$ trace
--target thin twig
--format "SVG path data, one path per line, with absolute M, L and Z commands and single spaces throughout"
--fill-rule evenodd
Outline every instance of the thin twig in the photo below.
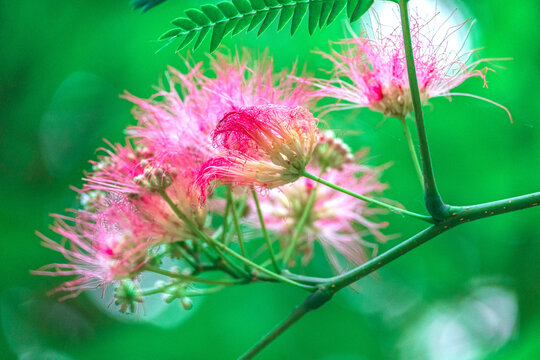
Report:
M 277 264 L 270 239 L 267 231 L 264 219 L 261 209 L 257 194 L 255 190 L 252 190 L 252 195 L 255 203 L 260 224 L 262 233 L 266 243 L 270 259 L 277 274 L 280 274 L 281 270 Z

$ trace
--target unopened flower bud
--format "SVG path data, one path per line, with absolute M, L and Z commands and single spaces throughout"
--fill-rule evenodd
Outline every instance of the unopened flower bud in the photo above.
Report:
M 188 297 L 184 297 L 180 299 L 182 306 L 185 310 L 189 310 L 192 309 L 193 305 L 193 304 L 192 300 Z
M 155 168 L 149 165 L 145 162 L 144 174 L 138 175 L 133 178 L 133 181 L 138 185 L 146 188 L 151 191 L 157 191 L 165 189 L 172 184 L 173 180 L 176 175 L 173 176 L 172 173 L 177 174 L 177 171 L 172 172 L 166 171 L 161 168 Z
M 98 190 L 90 190 L 80 195 L 80 201 L 82 208 L 86 210 L 92 212 L 96 210 L 98 205 L 98 204 L 102 203 L 105 196 L 105 192 Z
M 322 168 L 331 168 L 341 170 L 344 164 L 352 162 L 354 158 L 350 147 L 346 144 L 340 138 L 336 138 L 334 132 L 327 130 L 319 137 L 319 141 L 313 154 L 313 161 Z
M 169 304 L 177 298 L 175 296 L 168 293 L 165 293 L 161 295 L 162 299 L 162 300 L 168 304 Z
M 128 311 L 132 313 L 135 312 L 135 307 L 136 303 L 143 303 L 142 295 L 140 291 L 131 280 L 123 280 L 120 284 L 115 290 L 114 296 L 116 305 L 120 306 L 120 310 L 123 314 Z
M 154 283 L 154 287 L 158 288 L 162 288 L 162 287 L 166 286 L 166 282 L 162 280 L 158 280 Z

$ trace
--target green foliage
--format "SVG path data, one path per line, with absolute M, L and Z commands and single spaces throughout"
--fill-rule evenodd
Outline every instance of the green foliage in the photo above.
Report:
M 145 12 L 167 0 L 135 0 L 133 1 L 132 2 L 132 6 L 136 9 L 141 9 L 143 13 L 144 12 Z
M 245 30 L 250 31 L 258 28 L 258 36 L 265 31 L 279 18 L 277 27 L 278 31 L 284 28 L 287 24 L 291 23 L 291 36 L 297 31 L 304 17 L 308 14 L 308 25 L 309 33 L 313 34 L 317 27 L 321 28 L 334 22 L 347 6 L 347 17 L 351 23 L 357 20 L 373 5 L 373 0 L 233 0 L 222 2 L 216 5 L 203 5 L 200 9 L 189 9 L 185 11 L 185 17 L 179 17 L 171 22 L 175 27 L 162 34 L 159 40 L 168 40 L 167 45 L 176 40 L 180 41 L 177 51 L 182 50 L 194 41 L 193 49 L 198 48 L 208 33 L 212 30 L 210 52 L 214 51 L 219 45 L 227 34 L 235 35 Z M 148 0 L 146 2 L 140 1 L 136 3 L 158 3 Z

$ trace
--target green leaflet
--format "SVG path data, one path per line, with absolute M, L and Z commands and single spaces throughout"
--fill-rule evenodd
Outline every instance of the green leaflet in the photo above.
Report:
M 333 5 L 326 24 L 329 25 L 339 16 L 347 4 L 347 0 L 336 0 Z
M 221 20 L 225 19 L 225 15 L 221 12 L 217 6 L 210 4 L 206 4 L 208 5 L 203 5 L 202 4 L 201 9 L 213 23 L 215 23 Z
M 266 16 L 266 12 L 257 12 L 253 17 L 251 22 L 247 30 L 248 32 L 252 30 L 256 27 L 262 22 L 263 22 Z
M 179 51 L 183 49 L 194 39 L 197 34 L 196 32 L 191 32 L 187 34 L 187 35 L 179 46 L 178 45 L 177 51 Z
M 268 12 L 259 30 L 258 35 L 262 34 L 274 21 L 279 14 L 281 12 L 277 9 L 273 9 Z
M 196 49 L 200 46 L 202 42 L 210 30 L 210 28 L 206 27 L 208 28 L 202 28 L 202 30 L 201 30 L 193 48 Z
M 281 10 L 280 17 L 278 24 L 278 31 L 282 29 L 290 20 L 294 13 L 294 8 L 292 7 L 286 7 Z
M 188 18 L 184 17 L 179 17 L 181 18 L 174 19 L 171 23 L 174 25 L 187 31 L 192 30 L 197 27 L 197 24 Z
M 328 19 L 329 16 L 335 2 L 326 0 L 327 1 L 323 1 L 322 6 L 321 12 L 319 20 L 319 27 L 322 28 L 325 24 Z
M 233 36 L 239 33 L 245 29 L 250 25 L 252 18 L 250 17 L 245 17 L 241 18 L 235 27 L 232 33 Z
M 218 4 L 216 5 L 227 18 L 233 18 L 239 14 L 239 10 L 231 3 L 226 1 Z
M 180 28 L 174 28 L 176 29 L 171 29 L 164 33 L 160 36 L 159 40 L 162 40 L 167 39 L 171 37 L 177 36 L 183 30 Z
M 353 22 L 358 20 L 372 5 L 374 1 L 375 0 L 360 0 L 349 18 L 350 18 L 350 22 Z
M 212 52 L 218 47 L 222 40 L 225 32 L 226 24 L 227 23 L 222 22 L 222 23 L 215 24 L 217 25 L 213 28 L 212 38 L 211 39 L 210 52 Z
M 250 12 L 254 10 L 253 9 L 251 6 L 250 2 L 247 0 L 232 0 L 232 3 L 240 13 L 245 14 Z
M 310 2 L 309 5 L 309 17 L 308 26 L 310 35 L 312 35 L 314 32 L 319 22 L 321 16 L 322 6 L 322 2 Z
M 300 24 L 308 9 L 308 4 L 306 3 L 302 3 L 297 6 L 296 5 L 292 19 L 291 26 L 291 35 L 295 35 L 294 34 L 297 30 Z
M 185 11 L 186 15 L 199 26 L 203 26 L 207 25 L 211 23 L 210 19 L 201 11 L 197 9 L 189 9 Z
M 278 31 L 291 23 L 291 36 L 297 31 L 303 19 L 308 15 L 308 33 L 313 34 L 316 28 L 331 25 L 347 6 L 347 17 L 351 23 L 357 20 L 373 5 L 373 0 L 230 0 L 223 1 L 216 5 L 210 4 L 203 5 L 198 9 L 189 9 L 185 11 L 185 16 L 174 19 L 171 23 L 176 27 L 167 31 L 159 38 L 170 42 L 177 39 L 182 41 L 177 51 L 183 49 L 197 38 L 193 46 L 194 49 L 198 48 L 211 30 L 210 52 L 214 51 L 220 44 L 227 34 L 235 35 L 245 30 L 250 31 L 258 27 L 258 35 L 268 30 L 273 22 L 279 17 L 277 28 Z

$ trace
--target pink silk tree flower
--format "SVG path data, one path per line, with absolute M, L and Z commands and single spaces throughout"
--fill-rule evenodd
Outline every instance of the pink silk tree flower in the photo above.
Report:
M 148 148 L 140 146 L 134 148 L 128 140 L 125 145 L 107 143 L 110 148 L 102 148 L 97 150 L 105 153 L 98 156 L 98 160 L 89 161 L 92 165 L 92 171 L 86 174 L 85 178 L 82 179 L 86 181 L 83 187 L 83 192 L 87 193 L 93 191 L 116 192 L 135 194 L 140 193 L 143 189 L 133 180 L 138 176 L 144 174 L 144 162 L 153 155 Z M 88 199 L 87 195 L 84 199 Z
M 169 90 L 161 89 L 148 100 L 138 98 L 130 94 L 123 96 L 136 105 L 133 110 L 133 114 L 138 121 L 138 125 L 128 128 L 129 133 L 136 143 L 148 148 L 152 154 L 149 159 L 156 167 L 183 169 L 184 173 L 194 172 L 203 162 L 216 154 L 211 143 L 210 133 L 217 124 L 219 110 L 212 106 L 214 95 L 202 90 L 200 84 L 205 78 L 200 69 L 200 64 L 192 68 L 185 75 L 171 68 L 169 70 Z M 176 86 L 181 85 L 182 93 L 177 92 Z M 209 104 L 204 108 L 202 104 Z
M 248 51 L 244 50 L 242 56 L 238 55 L 233 56 L 220 53 L 210 59 L 210 67 L 215 73 L 215 77 L 209 77 L 205 79 L 203 87 L 215 95 L 215 99 L 224 111 L 221 115 L 229 112 L 238 110 L 244 107 L 269 104 L 288 106 L 292 107 L 301 106 L 309 108 L 313 105 L 316 99 L 311 83 L 305 79 L 295 76 L 297 69 L 295 64 L 290 71 L 276 72 L 273 63 L 273 59 L 266 51 L 259 55 L 257 61 L 254 61 Z
M 314 80 L 315 84 L 320 88 L 316 95 L 335 98 L 347 102 L 336 107 L 344 109 L 359 107 L 366 107 L 390 117 L 403 118 L 413 110 L 409 86 L 405 53 L 401 28 L 397 27 L 389 34 L 382 34 L 382 26 L 379 24 L 371 29 L 374 35 L 368 38 L 364 35 L 345 40 L 338 43 L 341 47 L 340 51 L 333 50 L 330 54 L 320 53 L 323 57 L 331 61 L 334 67 L 332 78 L 328 81 Z M 422 104 L 426 103 L 430 98 L 455 95 L 464 95 L 485 100 L 505 109 L 500 105 L 479 96 L 450 92 L 470 77 L 480 77 L 486 86 L 485 74 L 489 69 L 476 69 L 481 64 L 489 59 L 471 60 L 475 50 L 464 51 L 464 41 L 458 49 L 449 49 L 449 40 L 458 35 L 465 23 L 455 26 L 446 25 L 448 18 L 435 30 L 431 27 L 437 19 L 436 15 L 428 20 L 412 13 L 411 24 L 411 36 L 418 84 Z
M 77 296 L 82 291 L 105 286 L 123 279 L 133 278 L 137 276 L 144 264 L 151 259 L 151 248 L 159 242 L 156 236 L 156 226 L 150 221 L 144 218 L 125 195 L 109 193 L 95 213 L 83 210 L 76 212 L 74 218 L 58 215 L 54 215 L 56 222 L 52 230 L 63 237 L 62 242 L 57 242 L 39 233 L 45 247 L 60 252 L 66 259 L 68 263 L 56 263 L 47 265 L 32 273 L 36 274 L 52 276 L 76 276 L 76 278 L 66 282 L 55 290 L 69 293 L 61 299 Z
M 366 202 L 354 199 L 345 194 L 317 184 L 311 180 L 304 177 L 295 182 L 267 192 L 260 197 L 260 203 L 265 223 L 268 229 L 278 235 L 282 250 L 288 248 L 298 222 L 308 204 L 308 200 L 312 192 L 316 191 L 315 199 L 304 228 L 296 245 L 295 253 L 303 254 L 302 262 L 306 263 L 312 258 L 314 242 L 320 242 L 332 264 L 341 272 L 340 257 L 344 257 L 349 261 L 355 264 L 361 264 L 367 260 L 365 248 L 376 248 L 376 244 L 365 239 L 370 236 L 381 243 L 388 239 L 380 230 L 387 226 L 387 222 L 378 222 L 372 217 L 381 211 L 368 206 Z M 360 194 L 371 196 L 384 190 L 386 186 L 379 181 L 379 169 L 375 169 L 354 163 L 345 163 L 338 169 L 332 169 L 321 176 L 326 180 Z M 257 227 L 258 221 L 255 205 L 251 204 L 253 208 L 249 221 Z M 318 173 L 320 169 L 314 167 L 311 172 Z
M 202 62 L 192 66 L 186 62 L 188 70 L 185 74 L 170 67 L 167 75 L 169 91 L 162 86 L 159 91 L 147 100 L 138 98 L 130 94 L 123 96 L 136 105 L 133 112 L 139 123 L 128 130 L 136 143 L 140 143 L 149 148 L 153 155 L 152 159 L 157 163 L 184 169 L 196 169 L 203 163 L 216 155 L 211 136 L 213 130 L 226 113 L 250 106 L 273 104 L 287 106 L 307 106 L 315 99 L 311 84 L 294 76 L 296 68 L 289 72 L 275 73 L 272 59 L 265 53 L 260 56 L 261 60 L 256 66 L 250 67 L 251 59 L 247 51 L 242 57 L 219 54 L 214 58 L 210 58 L 209 71 L 203 71 Z
M 91 211 L 95 205 L 99 206 L 107 194 L 121 193 L 130 197 L 131 204 L 135 207 L 141 216 L 152 220 L 160 229 L 163 242 L 179 241 L 190 239 L 193 235 L 188 226 L 181 221 L 158 191 L 165 191 L 184 215 L 197 224 L 203 225 L 206 215 L 206 208 L 199 205 L 199 195 L 193 193 L 191 186 L 193 179 L 193 169 L 177 168 L 164 169 L 154 166 L 153 153 L 149 152 L 148 147 L 131 146 L 129 140 L 125 146 L 111 145 L 112 149 L 102 149 L 106 154 L 99 157 L 98 161 L 91 161 L 94 171 L 87 174 L 83 188 L 80 192 L 81 202 L 84 208 Z M 184 158 L 188 160 L 190 154 L 184 154 Z
M 308 163 L 318 140 L 317 120 L 306 109 L 299 107 L 290 107 L 275 105 L 263 105 L 243 108 L 226 114 L 216 127 L 213 134 L 213 141 L 217 148 L 222 151 L 223 156 L 211 159 L 201 166 L 195 182 L 199 187 L 204 200 L 205 192 L 211 182 L 216 182 L 238 186 L 273 188 L 292 182 L 299 178 Z

